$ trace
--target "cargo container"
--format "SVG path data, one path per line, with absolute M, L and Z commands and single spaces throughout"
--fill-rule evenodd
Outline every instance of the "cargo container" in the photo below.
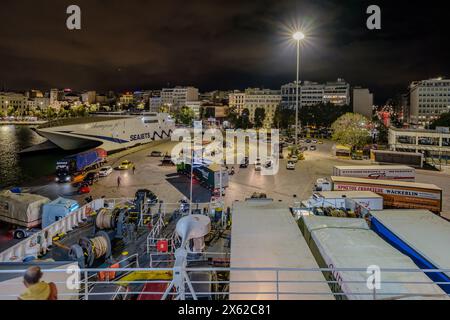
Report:
M 57 161 L 56 166 L 56 181 L 61 183 L 65 182 L 69 182 L 73 181 L 73 176 L 77 173 L 93 168 L 96 168 L 104 164 L 106 161 L 107 154 L 105 150 L 100 148 L 84 152 L 69 156 Z
M 324 273 L 337 299 L 362 300 L 392 300 L 413 299 L 418 300 L 427 299 L 449 299 L 444 291 L 438 286 L 430 281 L 427 277 L 414 263 L 411 259 L 386 242 L 370 229 L 365 219 L 355 219 L 311 216 L 304 216 L 299 221 L 299 226 L 313 254 L 321 268 L 332 269 Z M 370 269 L 373 265 L 381 269 L 380 287 L 374 290 L 367 285 Z
M 416 167 L 423 168 L 424 157 L 422 153 L 408 152 L 402 152 L 383 150 L 371 150 L 371 160 L 377 163 L 400 164 Z
M 371 228 L 384 239 L 396 248 L 408 256 L 422 269 L 432 270 L 437 269 L 445 269 L 448 271 L 450 267 L 450 256 L 449 252 L 450 244 L 450 223 L 442 218 L 437 216 L 426 210 L 384 210 L 371 212 Z M 427 273 L 430 279 L 439 284 L 446 293 L 450 293 L 450 272 L 444 272 L 436 271 Z
M 333 171 L 333 176 L 339 176 L 354 177 L 374 179 L 393 180 L 410 181 L 415 182 L 415 169 L 411 167 L 405 166 L 379 166 L 334 166 Z
M 384 200 L 384 208 L 416 209 L 426 209 L 438 214 L 442 211 L 442 189 L 432 184 L 417 183 L 402 181 L 378 180 L 360 178 L 344 177 L 331 176 L 331 182 L 332 190 L 337 191 L 371 191 L 382 196 Z

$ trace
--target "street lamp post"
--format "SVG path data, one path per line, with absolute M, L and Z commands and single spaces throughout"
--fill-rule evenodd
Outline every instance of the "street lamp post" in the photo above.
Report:
M 301 32 L 299 31 L 293 34 L 294 41 L 295 39 L 297 43 L 297 57 L 296 78 L 296 102 L 295 123 L 295 140 L 296 148 L 298 145 L 298 122 L 299 102 L 299 77 L 300 57 L 300 41 L 304 39 L 305 35 Z

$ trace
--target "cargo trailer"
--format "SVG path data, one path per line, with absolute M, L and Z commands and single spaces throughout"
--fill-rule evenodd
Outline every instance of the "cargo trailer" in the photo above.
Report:
M 402 252 L 407 255 L 422 269 L 443 269 L 450 270 L 450 256 L 449 252 L 450 244 L 450 223 L 442 218 L 437 216 L 426 210 L 384 210 L 371 212 L 371 228 L 384 239 Z M 430 272 L 426 274 L 435 282 L 439 282 L 441 287 L 445 292 L 450 293 L 450 272 Z
M 414 263 L 411 259 L 386 242 L 370 229 L 365 219 L 356 219 L 310 216 L 306 216 L 299 220 L 299 225 L 302 230 L 304 237 L 321 268 L 327 268 L 331 270 L 324 272 L 332 290 L 337 298 L 353 300 L 390 300 L 413 299 L 417 300 L 428 299 L 448 299 L 447 295 L 440 287 L 429 281 L 427 277 Z M 367 283 L 374 266 L 378 267 L 381 271 L 380 282 L 380 287 L 375 289 L 369 287 Z
M 442 189 L 432 184 L 417 183 L 402 181 L 378 180 L 360 178 L 344 177 L 331 176 L 331 182 L 332 190 L 337 191 L 371 191 L 382 196 L 384 200 L 384 208 L 412 209 L 427 209 L 439 215 L 442 210 Z
M 333 176 L 338 176 L 355 177 L 372 179 L 395 180 L 408 181 L 415 182 L 415 169 L 411 167 L 407 166 L 389 166 L 375 165 L 373 166 L 334 166 L 333 171 Z

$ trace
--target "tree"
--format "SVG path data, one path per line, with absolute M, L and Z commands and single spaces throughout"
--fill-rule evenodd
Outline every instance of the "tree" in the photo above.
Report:
M 234 127 L 237 127 L 239 119 L 239 115 L 237 111 L 236 107 L 232 107 L 228 109 L 226 118 L 229 123 Z M 201 112 L 203 112 L 203 107 L 200 108 Z
M 254 120 L 254 124 L 256 128 L 260 128 L 262 127 L 266 116 L 264 108 L 257 108 L 255 109 Z
M 185 125 L 191 125 L 195 115 L 194 111 L 190 108 L 186 106 L 183 106 L 176 114 L 176 120 L 180 123 L 181 123 Z
M 333 132 L 332 139 L 337 142 L 344 145 L 348 145 L 352 147 L 353 150 L 356 147 L 362 147 L 371 141 L 371 137 L 370 132 L 368 128 L 369 124 L 369 119 L 359 114 L 347 113 L 340 117 L 332 124 L 331 128 Z
M 309 106 L 303 106 L 299 111 L 299 117 L 303 125 L 312 125 L 324 127 L 330 127 L 334 121 L 335 121 L 341 116 L 352 111 L 351 107 L 347 105 L 340 106 L 329 103 L 325 104 L 322 103 L 317 105 Z
M 161 107 L 160 105 L 159 112 L 162 113 L 169 113 L 169 107 L 166 105 L 162 105 Z
M 253 125 L 250 120 L 250 112 L 248 108 L 244 108 L 242 111 L 240 118 L 239 116 L 238 124 L 238 128 L 245 129 L 243 130 L 248 129 L 253 127 Z
M 433 121 L 430 125 L 430 129 L 436 129 L 436 127 L 450 127 L 450 112 L 446 112 L 446 113 L 441 114 L 439 118 Z
M 288 135 L 290 135 L 290 130 L 293 125 L 295 125 L 295 111 L 294 109 L 284 105 L 279 105 L 276 109 L 274 114 L 273 121 L 273 126 L 278 129 L 287 129 L 288 131 Z

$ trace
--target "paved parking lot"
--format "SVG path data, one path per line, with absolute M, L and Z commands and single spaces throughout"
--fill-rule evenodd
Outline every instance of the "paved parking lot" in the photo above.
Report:
M 255 192 L 262 192 L 275 200 L 291 205 L 296 201 L 303 200 L 311 196 L 313 185 L 317 178 L 331 176 L 333 165 L 357 165 L 370 164 L 370 161 L 340 160 L 331 156 L 332 142 L 326 141 L 322 144 L 317 144 L 317 151 L 305 151 L 305 160 L 298 162 L 295 170 L 286 170 L 286 160 L 280 160 L 280 168 L 278 174 L 271 176 L 264 176 L 254 170 L 254 165 L 241 169 L 235 164 L 236 175 L 230 177 L 230 183 L 225 196 L 225 204 L 230 207 L 235 200 L 243 201 Z M 170 203 L 176 203 L 184 196 L 189 197 L 189 179 L 176 175 L 176 168 L 172 166 L 166 167 L 160 165 L 160 158 L 149 157 L 151 151 L 169 152 L 175 146 L 175 142 L 164 142 L 157 144 L 144 146 L 116 154 L 109 158 L 110 165 L 115 167 L 123 160 L 131 160 L 136 166 L 136 171 L 134 175 L 132 170 L 119 171 L 115 170 L 110 176 L 103 178 L 92 187 L 91 195 L 95 198 L 103 196 L 108 197 L 133 197 L 136 190 L 140 188 L 147 188 L 155 192 L 164 201 Z M 417 182 L 434 183 L 443 189 L 443 205 L 444 215 L 450 219 L 450 175 L 445 173 L 417 170 Z M 51 183 L 40 186 L 33 187 L 31 191 L 53 198 L 57 196 L 70 197 L 83 202 L 86 195 L 81 196 L 76 194 L 76 190 L 68 184 Z M 199 202 L 208 201 L 210 193 L 198 184 L 194 184 L 194 201 Z M 121 176 L 121 186 L 117 187 L 117 176 Z

